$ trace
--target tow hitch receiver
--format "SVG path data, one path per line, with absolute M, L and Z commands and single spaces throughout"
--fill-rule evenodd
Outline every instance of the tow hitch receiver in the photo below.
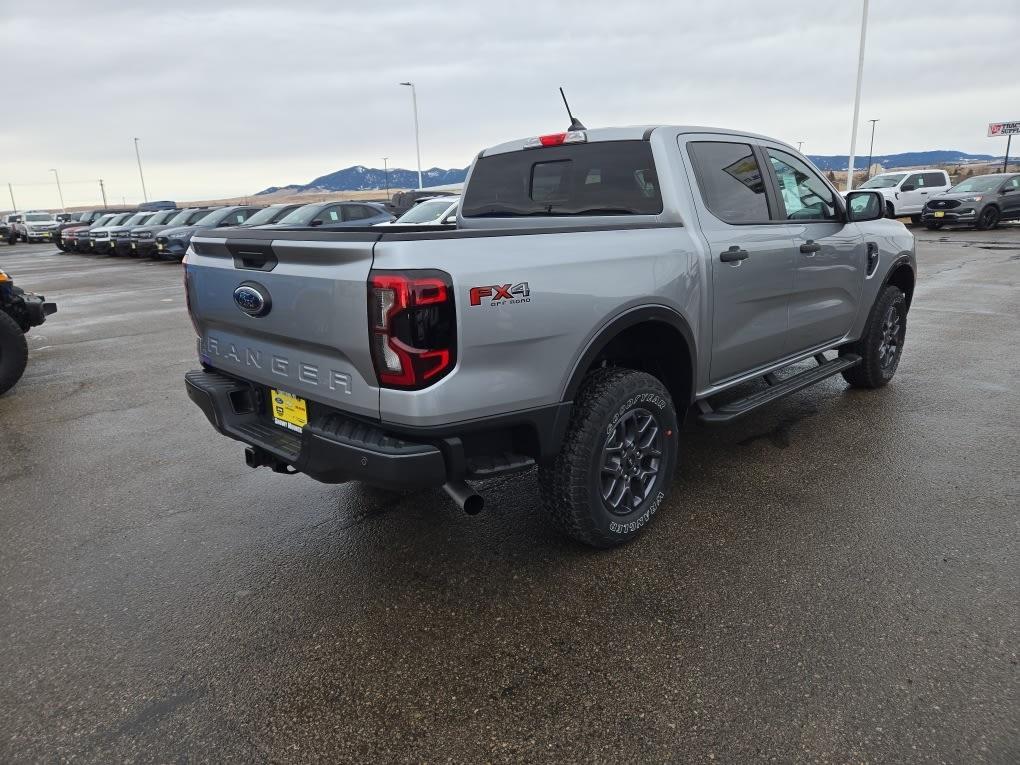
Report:
M 265 450 L 257 447 L 246 447 L 245 452 L 245 461 L 248 466 L 252 468 L 256 468 L 264 466 L 269 467 L 275 472 L 283 474 L 292 475 L 298 472 L 285 463 Z

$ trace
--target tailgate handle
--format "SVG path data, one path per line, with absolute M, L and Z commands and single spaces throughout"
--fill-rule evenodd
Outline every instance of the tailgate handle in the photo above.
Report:
M 264 272 L 272 271 L 278 264 L 278 260 L 270 244 L 259 240 L 237 240 L 226 242 L 226 247 L 233 257 L 234 267 L 238 269 L 263 271 Z

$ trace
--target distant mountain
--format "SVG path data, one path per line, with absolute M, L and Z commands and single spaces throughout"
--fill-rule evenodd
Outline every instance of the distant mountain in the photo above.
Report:
M 257 195 L 313 193 L 382 189 L 387 186 L 387 173 L 382 169 L 358 165 L 339 170 L 316 178 L 306 184 L 293 184 L 281 187 L 272 186 L 257 193 Z M 424 187 L 450 185 L 464 182 L 468 169 L 445 169 L 434 167 L 421 172 Z M 388 187 L 393 188 L 418 188 L 418 171 L 391 167 L 388 172 Z
M 996 157 L 982 154 L 969 154 L 965 152 L 946 150 L 935 150 L 923 152 L 911 152 L 887 155 L 877 155 L 872 158 L 872 164 L 879 164 L 888 169 L 903 167 L 917 167 L 944 164 L 960 164 L 995 161 Z M 846 170 L 849 159 L 849 155 L 808 155 L 809 159 L 821 170 Z M 867 170 L 868 155 L 855 155 L 855 169 Z

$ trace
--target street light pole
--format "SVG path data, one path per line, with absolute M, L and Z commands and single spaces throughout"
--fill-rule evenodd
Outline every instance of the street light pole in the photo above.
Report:
M 416 90 L 413 82 L 403 82 L 399 85 L 406 86 L 411 88 L 414 117 L 415 134 L 418 176 L 418 189 L 423 189 L 420 150 L 419 123 L 417 102 L 416 97 Z
M 853 187 L 853 179 L 857 133 L 862 85 L 866 36 L 867 21 L 869 0 L 863 0 L 859 50 L 859 57 L 854 106 L 849 158 L 846 190 L 850 191 Z
M 866 172 L 866 180 L 870 179 L 870 169 L 872 165 L 875 130 L 875 124 L 880 119 L 871 119 L 871 134 L 868 164 Z
M 107 199 L 106 197 L 104 183 L 102 179 L 99 179 L 98 181 L 101 192 L 102 199 L 103 201 L 103 205 L 104 209 L 107 209 Z
M 143 201 L 147 203 L 147 194 L 140 156 L 139 145 L 139 138 L 135 137 L 134 140 L 134 144 L 141 183 L 143 194 Z
M 59 196 L 61 205 L 62 212 L 66 213 L 66 208 L 65 206 L 58 174 L 57 169 L 50 169 L 50 171 L 54 173 Z
M 13 212 L 17 214 L 17 209 L 15 199 L 13 193 L 12 183 L 8 183 L 9 192 L 12 203 Z
M 801 153 L 802 153 L 802 149 L 803 141 L 798 141 L 798 152 Z
M 386 192 L 387 201 L 390 202 L 390 196 L 388 176 L 388 157 L 383 157 L 384 167 L 384 176 Z

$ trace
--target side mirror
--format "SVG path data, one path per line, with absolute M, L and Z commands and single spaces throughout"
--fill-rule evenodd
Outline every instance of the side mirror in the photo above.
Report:
M 441 222 L 442 224 L 447 225 L 456 224 L 457 220 L 456 212 L 444 218 Z
M 1011 193 L 1017 189 L 1011 187 L 1007 187 L 1002 189 L 1000 193 L 1003 194 Z
M 880 192 L 870 191 L 851 191 L 846 197 L 848 220 L 852 222 L 863 222 L 882 218 L 884 214 L 884 198 Z
M 322 226 L 323 224 L 323 220 L 321 219 L 316 219 L 311 221 L 309 225 L 312 227 Z
M 906 184 L 902 186 L 901 185 L 900 191 L 903 192 L 907 192 L 915 190 L 915 186 L 911 184 Z

